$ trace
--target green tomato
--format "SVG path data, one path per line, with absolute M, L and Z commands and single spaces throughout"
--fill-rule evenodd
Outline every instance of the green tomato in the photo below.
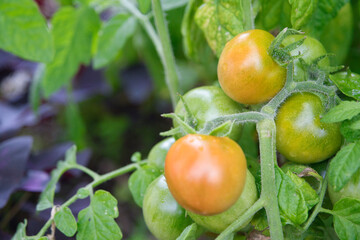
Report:
M 204 86 L 193 89 L 185 94 L 183 97 L 190 110 L 196 119 L 197 123 L 196 129 L 199 130 L 203 128 L 206 122 L 221 116 L 226 115 L 238 113 L 242 112 L 242 106 L 231 99 L 222 91 L 222 89 L 216 86 Z M 241 134 L 242 124 L 235 124 L 232 129 L 228 137 L 232 138 L 234 140 L 238 140 Z M 184 118 L 186 114 L 185 108 L 183 103 L 180 100 L 175 109 L 175 113 Z M 176 126 L 176 123 L 173 124 Z
M 289 160 L 297 163 L 308 164 L 322 161 L 330 157 L 336 153 L 342 144 L 342 137 L 340 133 L 340 129 L 339 124 L 331 123 L 324 123 L 320 122 L 320 117 L 324 112 L 325 110 L 321 100 L 317 95 L 310 93 L 295 93 L 287 99 L 279 109 L 276 118 L 276 124 L 277 132 L 276 136 L 277 150 Z
M 316 39 L 309 36 L 301 35 L 290 35 L 283 40 L 282 45 L 287 46 L 306 37 L 305 42 L 297 48 L 291 51 L 291 56 L 296 56 L 300 54 L 302 59 L 308 64 L 310 64 L 317 58 L 326 54 L 327 53 L 323 45 Z M 307 75 L 306 70 L 297 58 L 294 62 L 294 77 L 295 81 L 303 81 L 307 80 Z M 324 67 L 329 66 L 329 59 L 326 57 L 319 62 L 319 67 Z
M 161 175 L 150 184 L 145 194 L 143 204 L 143 213 L 146 225 L 150 231 L 157 239 L 162 240 L 175 240 L 192 221 L 186 214 L 185 210 L 177 203 L 171 194 L 168 188 L 164 175 Z
M 156 144 L 151 150 L 148 156 L 148 164 L 153 165 L 160 169 L 164 169 L 165 159 L 168 151 L 171 146 L 175 141 L 176 140 L 172 137 L 171 137 L 163 140 Z
M 328 184 L 328 192 L 332 203 L 334 204 L 341 199 L 346 197 L 353 198 L 360 200 L 360 170 L 358 170 L 351 178 L 350 180 L 340 191 L 336 192 L 331 185 L 332 184 Z
M 210 216 L 206 216 L 193 213 L 189 211 L 187 212 L 190 216 L 196 223 L 210 231 L 216 233 L 220 233 L 224 230 L 237 219 L 249 209 L 255 202 L 258 199 L 256 190 L 255 179 L 248 169 L 247 171 L 244 190 L 234 205 L 222 213 Z M 247 226 L 251 219 L 243 225 L 239 227 L 239 230 Z

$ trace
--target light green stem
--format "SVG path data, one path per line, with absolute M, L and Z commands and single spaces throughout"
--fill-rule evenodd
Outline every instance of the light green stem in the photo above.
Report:
M 283 240 L 283 235 L 282 226 L 280 218 L 280 213 L 278 204 L 276 184 L 275 177 L 275 170 L 274 166 L 276 163 L 276 130 L 275 123 L 273 119 L 267 119 L 260 121 L 257 125 L 257 130 L 259 137 L 260 152 L 261 164 L 261 175 L 262 183 L 261 196 L 260 198 L 264 199 L 266 212 L 270 230 L 271 239 Z
M 177 102 L 177 97 L 179 81 L 178 75 L 176 69 L 175 59 L 172 48 L 169 35 L 168 30 L 166 26 L 165 19 L 160 0 L 152 0 L 153 13 L 157 30 L 159 35 L 162 46 L 165 61 L 163 62 L 167 84 L 170 94 L 174 110 Z

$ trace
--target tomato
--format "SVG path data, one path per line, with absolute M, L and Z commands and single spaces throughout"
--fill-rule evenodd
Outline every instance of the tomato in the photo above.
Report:
M 301 35 L 290 35 L 283 40 L 282 44 L 285 46 L 300 40 L 306 37 L 305 42 L 297 48 L 291 51 L 291 56 L 296 56 L 300 54 L 302 59 L 308 64 L 310 64 L 317 58 L 326 54 L 327 54 L 326 50 L 320 42 L 316 39 L 309 36 Z M 306 70 L 297 58 L 294 62 L 294 79 L 297 81 L 303 81 L 307 80 L 308 76 Z M 319 66 L 322 67 L 329 66 L 329 58 L 324 58 L 319 62 Z
M 164 167 L 166 155 L 168 151 L 171 146 L 175 141 L 176 140 L 172 137 L 171 137 L 163 140 L 158 143 L 151 149 L 149 154 L 148 157 L 148 164 L 153 165 L 160 169 L 164 169 Z
M 277 64 L 267 52 L 274 38 L 271 34 L 263 30 L 249 30 L 236 36 L 227 43 L 221 54 L 218 65 L 218 77 L 221 87 L 228 96 L 238 102 L 245 104 L 257 104 L 265 102 L 271 99 L 281 90 L 285 83 L 286 77 L 286 69 Z
M 341 199 L 346 197 L 353 198 L 360 200 L 360 170 L 358 170 L 351 178 L 349 182 L 344 186 L 344 188 L 337 192 L 336 192 L 330 184 L 328 184 L 328 192 L 332 203 L 334 204 Z
M 188 213 L 193 220 L 198 224 L 202 226 L 212 232 L 219 233 L 226 229 L 227 227 L 237 219 L 251 207 L 258 198 L 256 189 L 255 180 L 252 174 L 247 170 L 246 176 L 246 180 L 244 189 L 242 193 L 234 205 L 233 205 L 227 210 L 219 214 L 210 216 L 205 216 L 189 212 Z M 243 225 L 239 227 L 238 231 L 239 230 L 247 226 L 251 219 Z
M 185 94 L 183 97 L 190 110 L 194 115 L 198 122 L 195 130 L 199 130 L 203 128 L 206 122 L 221 116 L 226 115 L 238 113 L 242 112 L 242 106 L 231 99 L 222 91 L 222 89 L 216 86 L 204 86 L 193 89 Z M 231 133 L 227 136 L 235 140 L 239 139 L 241 135 L 242 124 L 237 124 L 233 126 Z M 185 110 L 184 105 L 180 100 L 175 109 L 175 113 L 184 118 L 186 114 Z
M 335 123 L 320 123 L 320 117 L 325 111 L 324 107 L 320 98 L 314 94 L 310 93 L 295 93 L 287 99 L 279 109 L 276 118 L 276 123 L 277 131 L 276 138 L 278 151 L 289 160 L 295 162 L 305 164 L 313 163 L 322 161 L 328 158 L 337 152 L 342 143 L 342 139 L 339 125 Z
M 146 225 L 150 231 L 157 239 L 162 240 L 175 240 L 182 232 L 186 227 L 192 223 L 191 217 L 186 216 L 185 210 L 178 204 L 172 196 L 168 188 L 164 175 L 161 175 L 150 184 L 145 194 L 143 204 L 143 213 Z
M 220 213 L 231 207 L 239 197 L 244 188 L 247 169 L 245 156 L 240 146 L 228 137 L 219 137 L 196 134 L 189 134 L 176 141 L 171 147 L 166 157 L 165 164 L 165 175 L 170 191 L 178 203 L 187 210 L 198 214 L 207 215 L 212 215 Z

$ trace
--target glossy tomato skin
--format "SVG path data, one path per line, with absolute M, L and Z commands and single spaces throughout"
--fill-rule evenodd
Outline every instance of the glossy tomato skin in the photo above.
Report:
M 325 109 L 320 98 L 314 94 L 310 93 L 295 93 L 284 102 L 279 109 L 276 118 L 276 134 L 277 148 L 280 153 L 285 156 L 288 160 L 299 163 L 306 164 L 314 163 L 322 161 L 330 157 L 338 151 L 342 143 L 342 137 L 340 133 L 339 125 L 334 123 L 320 123 L 320 115 L 324 113 Z
M 360 170 L 358 170 L 352 177 L 348 183 L 344 186 L 344 188 L 337 192 L 335 191 L 331 185 L 332 184 L 328 184 L 328 192 L 332 203 L 334 204 L 341 199 L 346 197 L 353 198 L 360 200 Z
M 242 192 L 244 188 L 247 170 L 245 155 L 239 145 L 229 138 L 225 137 L 219 137 L 196 134 L 189 134 L 179 139 L 173 144 L 168 153 L 165 162 L 165 175 L 170 191 L 178 203 L 187 210 L 202 215 L 212 215 L 220 213 L 231 207 L 236 201 Z
M 175 141 L 176 140 L 172 137 L 171 137 L 164 139 L 156 144 L 150 151 L 148 157 L 148 164 L 155 166 L 160 169 L 162 170 L 164 169 L 165 159 L 168 151 L 171 146 Z
M 145 194 L 143 204 L 143 213 L 146 225 L 150 231 L 157 239 L 162 240 L 175 240 L 182 232 L 186 227 L 192 223 L 192 221 L 190 217 L 186 215 L 185 211 L 175 200 L 172 196 L 168 188 L 164 175 L 161 175 L 150 184 Z
M 290 35 L 283 40 L 282 45 L 287 46 L 306 37 L 305 42 L 297 48 L 291 51 L 291 56 L 296 56 L 300 54 L 302 59 L 308 64 L 310 64 L 317 58 L 327 54 L 327 52 L 322 44 L 316 39 L 312 37 L 303 35 Z M 297 81 L 304 81 L 308 79 L 308 75 L 305 69 L 297 58 L 294 62 L 294 79 Z M 329 59 L 326 57 L 319 62 L 319 66 L 322 67 L 329 66 Z
M 235 203 L 235 204 L 225 211 L 219 214 L 214 215 L 210 216 L 205 216 L 189 212 L 188 213 L 193 220 L 198 224 L 202 226 L 208 230 L 215 233 L 219 233 L 223 231 L 231 224 L 249 209 L 255 202 L 258 198 L 256 189 L 255 180 L 251 173 L 247 170 L 245 186 L 243 192 Z M 239 230 L 247 226 L 251 219 L 237 229 Z
M 223 90 L 229 97 L 238 102 L 244 104 L 257 104 L 266 102 L 275 96 L 283 88 L 286 78 L 286 69 L 277 64 L 267 52 L 274 38 L 271 34 L 263 30 L 254 29 L 241 33 L 227 43 L 221 54 L 218 65 L 218 76 L 219 82 Z
M 223 91 L 220 87 L 214 86 L 204 86 L 202 87 L 195 88 L 186 93 L 183 97 L 190 110 L 194 115 L 198 122 L 196 129 L 199 130 L 203 128 L 206 122 L 219 117 L 226 115 L 239 113 L 243 111 L 243 107 L 239 104 L 228 97 Z M 234 140 L 236 140 L 240 137 L 242 128 L 242 124 L 237 124 L 233 126 L 233 127 L 228 137 Z M 175 109 L 175 113 L 182 117 L 185 117 L 186 113 L 184 105 L 180 100 Z

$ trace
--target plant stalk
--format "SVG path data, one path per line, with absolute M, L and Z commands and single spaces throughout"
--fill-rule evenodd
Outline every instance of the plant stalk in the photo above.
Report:
M 165 61 L 163 62 L 165 73 L 167 85 L 169 90 L 172 102 L 173 108 L 175 109 L 177 101 L 177 97 L 179 81 L 178 75 L 176 69 L 175 59 L 172 48 L 168 31 L 166 24 L 163 10 L 161 5 L 160 0 L 152 0 L 153 13 L 157 30 L 160 38 L 161 43 Z
M 261 164 L 261 175 L 262 183 L 261 196 L 260 198 L 264 199 L 266 212 L 270 230 L 271 239 L 284 240 L 282 226 L 280 218 L 280 213 L 278 204 L 276 184 L 275 177 L 275 171 L 274 164 L 276 164 L 276 130 L 275 123 L 273 119 L 266 119 L 261 121 L 257 125 L 257 130 L 259 137 L 260 152 Z

